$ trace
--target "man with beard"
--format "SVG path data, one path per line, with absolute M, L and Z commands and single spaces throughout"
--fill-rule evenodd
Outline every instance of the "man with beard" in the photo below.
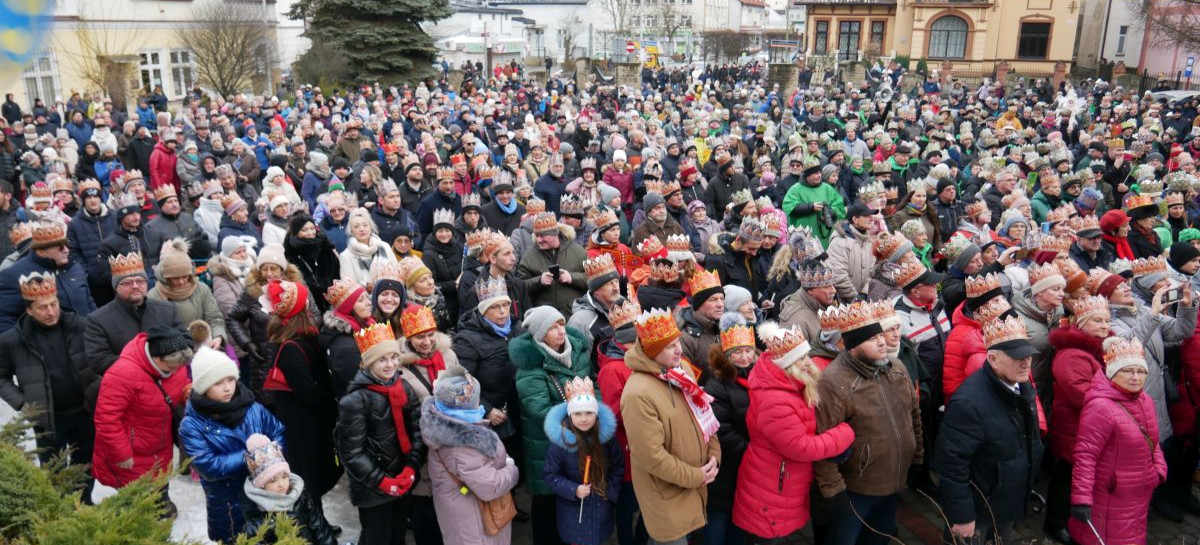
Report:
M 533 218 L 532 225 L 535 247 L 528 249 L 522 257 L 518 269 L 518 275 L 525 283 L 529 291 L 531 302 L 534 306 L 550 305 L 563 314 L 567 316 L 574 301 L 586 292 L 587 284 L 583 263 L 586 259 L 586 251 L 564 233 L 572 229 L 559 223 L 553 212 L 542 212 Z
M 103 205 L 100 184 L 95 180 L 85 180 L 79 184 L 79 195 L 82 201 L 82 207 L 68 226 L 68 248 L 82 263 L 87 274 L 89 289 L 97 305 L 104 305 L 113 298 L 111 286 L 103 277 L 100 271 L 107 268 L 106 257 L 101 249 L 105 235 L 113 232 L 116 226 L 116 214 L 109 214 L 109 208 Z
M 610 254 L 600 254 L 596 258 L 585 261 L 584 266 L 588 284 L 588 292 L 573 303 L 572 310 L 567 326 L 589 335 L 595 344 L 603 343 L 613 336 L 613 332 L 608 320 L 608 312 L 613 304 L 620 296 L 620 284 L 616 267 Z
M 534 194 L 545 201 L 547 210 L 557 214 L 561 213 L 561 201 L 563 194 L 566 190 L 567 183 L 564 177 L 565 168 L 562 155 L 555 153 L 549 157 L 549 171 L 534 182 Z
M 140 333 L 155 325 L 182 326 L 177 316 L 175 305 L 171 303 L 147 298 L 148 278 L 141 254 L 135 252 L 109 258 L 112 286 L 116 295 L 114 299 L 90 315 L 86 329 L 84 347 L 87 360 L 92 366 L 97 375 L 103 375 L 116 360 L 128 342 Z
M 662 194 L 662 186 L 657 184 L 649 189 L 643 200 L 643 208 L 646 213 L 646 219 L 633 232 L 630 238 L 630 246 L 635 247 L 640 246 L 641 242 L 651 236 L 657 236 L 660 241 L 665 241 L 671 235 L 687 235 L 682 227 L 668 211 L 668 206 Z M 673 186 L 678 189 L 677 185 Z
M 411 216 L 416 217 L 422 200 L 428 196 L 433 190 L 433 184 L 430 180 L 436 180 L 437 162 L 432 162 L 433 174 L 431 178 L 414 155 L 409 155 L 400 169 L 392 177 L 385 173 L 383 178 L 394 180 L 404 180 L 398 187 L 402 206 Z M 390 151 L 386 156 L 390 158 L 398 155 Z
M 19 288 L 19 278 L 36 272 L 52 273 L 58 286 L 57 294 L 61 307 L 75 312 L 80 315 L 88 315 L 97 308 L 87 288 L 87 276 L 82 265 L 70 258 L 66 224 L 44 221 L 33 224 L 31 249 L 29 253 L 0 273 L 0 332 L 9 331 L 26 309 Z

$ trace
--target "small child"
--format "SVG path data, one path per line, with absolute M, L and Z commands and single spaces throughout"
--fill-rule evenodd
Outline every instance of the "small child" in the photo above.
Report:
M 247 439 L 244 459 L 250 473 L 244 482 L 243 488 L 247 501 L 242 507 L 244 522 L 243 533 L 254 536 L 268 520 L 268 516 L 273 513 L 283 513 L 292 518 L 300 528 L 300 535 L 311 545 L 336 545 L 337 541 L 329 524 L 320 513 L 311 497 L 304 489 L 304 482 L 299 475 L 292 474 L 278 444 L 261 434 L 254 434 Z M 274 529 L 267 531 L 264 543 L 275 543 Z
M 599 403 L 591 380 L 577 377 L 565 386 L 567 401 L 552 408 L 545 419 L 544 429 L 551 443 L 547 453 L 543 473 L 545 483 L 556 494 L 557 522 L 560 537 L 564 542 L 574 545 L 599 545 L 607 541 L 614 529 L 614 509 L 618 502 L 624 470 L 624 458 L 621 447 L 615 439 L 616 417 L 608 406 Z
M 284 427 L 265 407 L 258 403 L 250 389 L 238 380 L 240 375 L 236 365 L 225 353 L 203 346 L 197 350 L 191 363 L 192 389 L 180 427 L 181 448 L 185 455 L 193 458 L 192 467 L 200 476 L 206 499 L 208 538 L 216 542 L 233 543 L 242 526 L 239 492 L 247 468 L 242 456 L 247 438 L 254 434 L 263 434 L 282 440 Z

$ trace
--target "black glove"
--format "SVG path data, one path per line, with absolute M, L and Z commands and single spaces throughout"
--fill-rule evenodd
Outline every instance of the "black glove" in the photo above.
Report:
M 836 464 L 841 464 L 847 461 L 851 457 L 853 450 L 853 446 L 851 445 L 843 452 L 839 454 L 828 459 L 830 461 Z
M 853 512 L 853 508 L 847 492 L 844 490 L 827 499 L 829 510 L 831 515 L 846 514 Z
M 1091 521 L 1091 505 L 1072 505 L 1070 508 L 1070 515 L 1074 518 L 1082 522 L 1086 523 Z
M 251 343 L 246 346 L 246 352 L 249 357 L 253 360 L 260 362 L 265 361 L 258 347 L 255 343 Z

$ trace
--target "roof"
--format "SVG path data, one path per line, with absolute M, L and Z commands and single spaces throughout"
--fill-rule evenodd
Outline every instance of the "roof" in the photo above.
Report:
M 457 12 L 486 13 L 517 15 L 524 14 L 521 10 L 508 7 L 500 7 L 492 6 L 493 2 L 484 2 L 477 0 L 451 0 L 450 7 Z
M 742 5 L 756 7 L 766 7 L 765 1 L 761 0 L 739 0 Z
M 488 0 L 488 3 L 493 5 L 519 8 L 523 5 L 535 6 L 550 5 L 569 5 L 582 6 L 587 5 L 588 0 Z

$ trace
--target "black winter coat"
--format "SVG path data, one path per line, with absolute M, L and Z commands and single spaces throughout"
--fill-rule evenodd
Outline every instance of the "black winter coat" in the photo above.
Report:
M 491 228 L 501 232 L 507 237 L 519 227 L 521 219 L 525 214 L 525 208 L 518 203 L 512 214 L 507 214 L 499 208 L 497 201 L 494 201 L 482 206 L 481 214 Z
M 463 271 L 463 246 L 459 237 L 452 238 L 450 244 L 440 244 L 435 237 L 431 236 L 426 239 L 422 251 L 422 260 L 432 273 L 435 282 L 447 300 L 447 304 L 454 303 L 454 307 L 448 309 L 452 315 L 456 315 L 457 299 L 457 293 L 456 282 Z
M 97 309 L 87 286 L 87 276 L 82 266 L 75 260 L 69 261 L 66 266 L 59 267 L 53 259 L 38 256 L 32 250 L 6 269 L 0 272 L 0 332 L 7 331 L 15 325 L 17 318 L 25 313 L 25 303 L 19 288 L 19 277 L 36 272 L 54 273 L 57 287 L 57 295 L 61 308 L 71 310 L 85 317 Z
M 332 381 L 332 388 L 335 399 L 339 399 L 347 393 L 349 385 L 358 374 L 361 355 L 353 336 L 351 325 L 342 318 L 334 315 L 333 311 L 327 311 L 324 316 L 324 322 L 318 337 L 320 345 L 327 353 L 329 357 L 329 364 Z
M 458 302 L 460 315 L 464 318 L 478 306 L 478 293 L 474 288 L 479 278 L 490 275 L 489 266 L 479 266 L 471 270 L 464 269 L 460 285 L 465 287 L 459 291 Z M 510 314 L 516 322 L 523 318 L 524 314 L 531 306 L 531 302 L 525 282 L 519 279 L 512 273 L 505 273 L 505 279 L 507 291 L 512 304 Z
M 708 487 L 708 509 L 732 512 L 739 467 L 750 441 L 746 417 L 750 403 L 747 387 L 737 380 L 746 381 L 751 368 L 737 369 L 731 365 L 721 366 L 712 367 L 712 374 L 705 385 L 705 389 L 714 399 L 712 406 L 714 415 L 720 424 L 717 434 L 721 447 L 721 465 L 716 478 Z
M 34 417 L 34 425 L 37 430 L 55 434 L 53 414 L 72 408 L 66 407 L 55 407 L 53 389 L 49 383 L 51 378 L 44 364 L 44 359 L 33 336 L 35 327 L 40 327 L 27 315 L 22 315 L 14 328 L 0 335 L 0 397 L 15 409 L 36 405 L 41 409 Z M 86 417 L 90 420 L 99 384 L 99 378 L 89 364 L 84 348 L 84 334 L 87 320 L 68 310 L 63 310 L 58 326 L 66 340 L 66 354 L 79 387 L 85 393 L 86 407 L 78 407 L 73 409 L 86 409 Z M 92 445 L 81 446 L 90 450 Z
M 274 390 L 275 414 L 285 426 L 286 457 L 292 471 L 301 476 L 315 498 L 321 497 L 335 485 L 343 471 L 336 459 L 333 438 L 338 409 L 332 390 L 327 358 L 315 337 L 296 337 L 275 348 L 279 355 L 273 361 L 286 379 L 288 390 Z
M 720 253 L 710 253 L 705 260 L 705 269 L 717 273 L 723 285 L 735 285 L 743 287 L 750 291 L 755 301 L 759 300 L 760 292 L 766 287 L 767 267 L 759 260 L 747 255 L 743 252 L 734 250 L 731 245 L 734 237 L 726 232 L 717 237 Z
M 117 228 L 115 214 L 109 213 L 107 207 L 101 207 L 102 215 L 94 216 L 81 209 L 68 226 L 68 246 L 72 257 L 80 261 L 86 272 L 90 291 L 97 305 L 102 305 L 112 300 L 114 296 L 111 280 L 111 272 L 103 246 L 103 240 Z
M 299 534 L 309 545 L 337 545 L 337 540 L 330 525 L 324 518 L 321 511 L 306 489 L 300 493 L 298 498 L 290 510 L 285 513 L 299 526 Z M 246 499 L 241 504 L 244 521 L 242 532 L 248 535 L 256 535 L 263 526 L 269 522 L 269 514 L 250 499 Z M 276 543 L 276 537 L 273 529 L 267 531 L 263 544 L 271 544 Z
M 151 326 L 169 324 L 178 327 L 184 325 L 178 318 L 175 305 L 164 301 L 147 298 L 140 310 L 116 298 L 97 310 L 89 316 L 84 338 L 86 358 L 98 376 L 102 376 L 116 360 L 128 342 L 140 333 L 148 330 Z
M 512 328 L 508 338 L 500 337 L 475 308 L 471 308 L 467 313 L 463 314 L 453 341 L 453 349 L 463 367 L 480 382 L 481 393 L 480 400 L 486 411 L 507 406 L 510 413 L 509 420 L 511 422 L 519 405 L 515 380 L 516 369 L 509 356 L 508 342 L 525 332 L 521 324 L 515 317 L 512 321 Z
M 339 417 L 335 434 L 339 456 L 349 476 L 351 504 L 361 508 L 374 507 L 397 499 L 380 491 L 378 487 L 383 478 L 398 476 L 405 467 L 410 467 L 419 480 L 427 452 L 420 431 L 421 401 L 408 384 L 402 380 L 398 371 L 387 386 L 399 380 L 407 397 L 403 418 L 405 433 L 410 443 L 410 451 L 406 454 L 402 452 L 390 403 L 387 395 L 369 390 L 368 385 L 383 385 L 365 370 L 361 370 L 353 378 L 346 394 L 339 403 Z
M 998 523 L 1020 521 L 1025 517 L 1027 501 L 1043 453 L 1036 407 L 1036 392 L 1030 382 L 1020 384 L 1020 394 L 1015 393 L 997 377 L 990 364 L 985 364 L 982 370 L 968 377 L 949 401 L 939 433 L 932 467 L 940 476 L 941 503 L 950 522 L 956 524 L 993 517 Z
M 309 288 L 311 293 L 324 294 L 336 279 L 340 278 L 340 263 L 337 252 L 333 244 L 323 232 L 318 231 L 316 239 L 299 243 L 293 235 L 288 235 L 284 240 L 285 257 L 288 263 L 296 266 L 302 274 L 305 284 Z M 329 305 L 324 297 L 314 297 L 315 303 L 321 312 L 329 311 Z
M 120 227 L 118 222 L 114 227 L 114 231 L 107 235 L 101 243 L 100 253 L 104 258 L 103 263 L 106 265 L 96 270 L 97 282 L 108 284 L 111 291 L 111 270 L 107 265 L 107 258 L 130 253 L 135 251 L 144 252 L 147 245 L 145 240 L 144 231 L 141 227 L 135 232 L 126 231 Z M 149 262 L 144 260 L 147 272 L 149 287 L 154 287 L 154 275 Z

